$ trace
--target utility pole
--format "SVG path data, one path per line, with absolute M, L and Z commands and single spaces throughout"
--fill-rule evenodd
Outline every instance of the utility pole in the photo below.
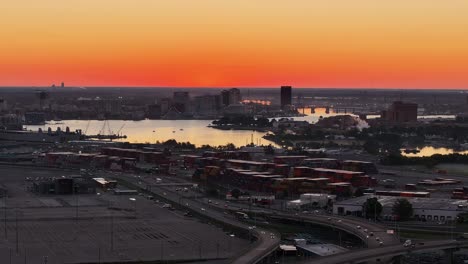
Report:
M 374 205 L 374 222 L 378 222 L 376 220 L 377 217 L 376 210 L 377 212 L 376 208 L 378 200 L 376 197 L 376 201 Z
M 342 231 L 338 230 L 339 234 L 339 242 L 341 248 L 342 246 L 342 239 L 341 232 Z
M 16 254 L 20 253 L 19 252 L 19 241 L 18 224 L 18 212 L 16 209 L 15 214 L 15 224 L 16 240 Z
M 456 216 L 455 220 L 452 220 L 451 223 L 451 238 L 453 241 L 454 233 L 454 224 L 457 218 Z
M 111 251 L 114 251 L 114 226 L 113 211 L 111 211 L 111 232 L 110 241 L 111 247 Z
M 4 197 L 4 230 L 5 240 L 9 239 L 8 238 L 7 233 L 7 215 L 6 194 Z
M 160 256 L 161 261 L 162 263 L 164 253 L 163 250 L 164 243 L 165 242 L 161 241 Z
M 73 186 L 73 192 L 75 196 L 75 217 L 77 221 L 78 219 L 78 196 L 76 190 L 77 186 L 75 183 Z

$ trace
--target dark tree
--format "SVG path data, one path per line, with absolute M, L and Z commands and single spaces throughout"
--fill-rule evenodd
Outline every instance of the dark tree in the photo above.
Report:
M 365 142 L 363 145 L 364 150 L 371 154 L 378 154 L 379 152 L 380 145 L 379 145 L 378 141 L 373 139 L 370 139 L 366 141 Z
M 366 218 L 371 218 L 375 219 L 379 218 L 380 215 L 382 211 L 382 205 L 378 200 L 377 198 L 369 198 L 363 205 L 363 211 L 365 215 Z
M 265 154 L 270 155 L 274 155 L 275 153 L 274 147 L 270 144 L 264 148 Z
M 364 195 L 364 190 L 361 188 L 359 188 L 355 190 L 354 195 L 355 197 L 359 197 Z
M 241 191 L 238 189 L 235 189 L 231 190 L 231 194 L 233 198 L 234 196 L 234 198 L 238 199 L 241 194 Z
M 404 221 L 410 219 L 413 213 L 413 208 L 411 203 L 406 199 L 398 199 L 394 204 L 392 210 L 393 214 L 397 216 L 398 216 L 399 219 Z

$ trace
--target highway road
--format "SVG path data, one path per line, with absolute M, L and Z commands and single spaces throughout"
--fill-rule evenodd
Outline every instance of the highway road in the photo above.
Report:
M 137 177 L 133 174 L 119 174 L 104 172 L 97 172 L 105 177 L 111 177 L 121 179 L 131 183 L 144 189 L 148 185 L 152 185 L 152 192 L 156 195 L 162 197 L 173 204 L 178 204 L 180 207 L 192 210 L 207 217 L 231 226 L 244 229 L 257 239 L 247 251 L 236 259 L 233 263 L 255 263 L 275 250 L 278 246 L 280 242 L 280 235 L 274 232 L 259 228 L 253 228 L 247 224 L 239 221 L 230 214 L 225 214 L 226 208 L 223 207 L 224 201 L 216 205 L 212 203 L 208 204 L 202 199 L 185 198 L 181 196 L 183 192 L 177 192 L 167 186 L 154 186 L 152 182 L 146 182 L 145 178 Z M 378 248 L 381 240 L 385 246 L 398 244 L 400 240 L 394 235 L 386 234 L 386 228 L 380 225 L 358 218 L 316 214 L 307 214 L 276 211 L 264 208 L 259 208 L 252 211 L 262 212 L 271 217 L 301 221 L 305 221 L 316 224 L 333 227 L 355 235 L 362 239 L 370 248 Z M 249 206 L 244 204 L 244 212 Z M 239 210 L 234 208 L 228 208 L 232 210 Z M 379 241 L 375 240 L 379 236 Z M 369 235 L 372 231 L 373 236 Z
M 254 212 L 268 216 L 272 218 L 288 219 L 296 221 L 302 221 L 338 229 L 357 236 L 371 249 L 395 245 L 400 246 L 401 244 L 398 237 L 393 234 L 388 234 L 385 226 L 360 218 L 317 214 L 306 214 L 300 213 L 282 212 L 265 208 L 260 208 L 250 207 L 245 204 L 236 204 L 231 202 L 228 206 L 228 208 L 224 207 L 225 201 L 216 199 L 211 199 L 211 203 L 206 203 L 209 199 L 192 199 L 182 198 L 183 192 L 177 192 L 167 186 L 163 186 L 151 185 L 152 191 L 175 203 L 194 208 L 204 208 L 203 213 L 209 217 L 218 218 L 216 219 L 233 225 L 242 225 L 245 229 L 250 227 L 232 218 L 222 212 L 229 210 L 236 211 L 243 207 L 243 212 Z M 233 263 L 253 263 L 272 252 L 272 248 L 279 246 L 279 235 L 271 236 L 269 231 L 258 229 L 256 234 L 258 237 L 258 242 L 251 250 L 234 261 Z M 142 181 L 146 184 L 153 184 L 144 179 L 122 174 L 120 177 L 137 185 L 138 181 Z M 384 245 L 379 245 L 381 241 Z
M 381 225 L 361 219 L 350 217 L 323 215 L 307 215 L 301 214 L 293 215 L 285 213 L 275 213 L 270 216 L 274 218 L 277 217 L 283 219 L 288 219 L 298 221 L 303 221 L 339 229 L 343 231 L 357 236 L 366 244 L 368 248 L 373 248 L 380 247 L 380 241 L 385 245 L 396 245 L 401 244 L 399 238 L 394 234 L 387 234 L 387 228 Z
M 361 239 L 364 243 L 370 247 L 378 247 L 382 241 L 384 245 L 392 245 L 401 243 L 396 235 L 391 234 L 387 234 L 387 229 L 392 229 L 365 219 L 349 216 L 336 216 L 320 212 L 316 213 L 310 212 L 306 213 L 276 210 L 269 208 L 252 206 L 245 203 L 237 203 L 233 201 L 227 204 L 225 200 L 213 198 L 199 198 L 198 200 L 208 206 L 219 210 L 240 211 L 251 213 L 255 213 L 258 215 L 264 215 L 269 217 L 305 221 L 342 230 L 355 235 Z M 170 188 L 170 184 L 163 184 L 151 178 L 146 178 L 142 177 L 154 187 L 160 187 L 168 192 L 174 192 L 180 196 L 187 195 L 193 198 L 198 195 L 195 193 L 190 193 L 176 192 L 174 188 Z M 190 183 L 187 180 L 178 178 L 178 181 L 184 181 Z M 169 180 L 165 177 L 164 181 Z M 211 201 L 208 205 L 207 201 Z M 379 240 L 375 240 L 378 236 Z
M 374 260 L 378 258 L 384 259 L 404 254 L 408 252 L 408 248 L 403 247 L 396 235 L 387 234 L 385 226 L 352 217 L 334 216 L 329 215 L 293 213 L 284 213 L 277 211 L 264 208 L 252 210 L 258 212 L 262 212 L 274 218 L 288 219 L 298 221 L 305 221 L 321 225 L 333 227 L 355 235 L 362 239 L 368 245 L 368 249 L 359 250 L 316 259 L 312 262 L 302 262 L 305 263 L 356 263 L 368 260 Z M 255 263 L 273 251 L 279 244 L 280 236 L 276 233 L 258 228 L 253 229 L 248 225 L 239 221 L 231 216 L 224 214 L 225 209 L 222 204 L 217 205 L 211 204 L 206 204 L 203 200 L 191 199 L 181 199 L 181 194 L 174 191 L 168 191 L 168 186 L 154 186 L 152 183 L 148 182 L 152 187 L 152 191 L 155 195 L 162 196 L 173 204 L 178 204 L 183 207 L 189 208 L 208 217 L 227 224 L 247 230 L 250 230 L 251 234 L 258 238 L 251 248 L 234 261 L 233 263 Z M 468 247 L 468 242 L 463 241 L 445 240 L 440 241 L 431 241 L 427 242 L 423 245 L 417 245 L 415 249 L 411 249 L 412 252 L 438 250 L 452 248 L 459 246 L 464 247 Z M 145 179 L 137 178 L 133 175 L 129 174 L 112 174 L 106 173 L 106 177 L 120 178 L 144 188 L 144 185 L 138 181 L 145 181 Z M 245 210 L 248 205 L 242 205 Z M 379 246 L 381 240 L 384 246 Z M 379 242 L 374 238 L 379 237 Z M 374 235 L 370 236 L 371 231 Z
M 178 193 L 167 191 L 167 190 L 157 186 L 152 186 L 151 191 L 153 194 L 163 198 L 171 203 L 190 210 L 196 210 L 197 213 L 228 225 L 246 230 L 257 239 L 248 250 L 232 262 L 234 264 L 245 264 L 256 263 L 276 250 L 280 243 L 280 234 L 264 229 L 250 226 L 234 218 L 228 214 L 224 214 L 223 211 L 214 208 L 196 199 L 181 199 L 181 197 Z M 138 181 L 144 181 L 144 179 L 136 178 L 131 175 L 119 174 L 121 175 L 113 175 L 112 177 L 130 182 L 139 187 Z
M 462 247 L 468 247 L 468 241 L 444 240 L 439 240 L 437 241 L 430 241 L 424 242 L 424 245 L 416 245 L 415 248 L 404 247 L 403 245 L 397 245 L 387 246 L 371 249 L 365 249 L 346 252 L 347 253 L 337 254 L 332 256 L 315 259 L 311 261 L 307 261 L 299 262 L 304 264 L 308 263 L 319 264 L 335 264 L 358 263 L 368 261 L 374 261 L 378 259 L 388 259 L 392 257 L 398 256 L 413 252 L 426 252 Z
M 241 211 L 276 218 L 288 219 L 296 221 L 299 220 L 339 229 L 357 236 L 369 247 L 379 247 L 381 241 L 385 245 L 392 245 L 400 243 L 399 238 L 393 234 L 387 234 L 387 229 L 392 229 L 379 224 L 360 218 L 349 216 L 336 216 L 328 214 L 322 212 L 316 213 L 313 212 L 303 213 L 295 211 L 284 211 L 262 207 L 261 208 L 244 203 L 238 203 L 231 201 L 228 205 L 225 200 L 213 198 L 199 198 L 200 201 L 213 208 L 218 208 L 218 210 Z M 174 192 L 174 189 L 158 184 L 153 186 L 159 186 L 167 192 Z M 177 195 L 185 195 L 183 192 L 176 192 Z M 151 178 L 147 180 L 151 182 Z M 193 193 L 190 197 L 194 197 Z M 377 236 L 380 240 L 376 240 Z M 206 203 L 212 201 L 208 204 Z

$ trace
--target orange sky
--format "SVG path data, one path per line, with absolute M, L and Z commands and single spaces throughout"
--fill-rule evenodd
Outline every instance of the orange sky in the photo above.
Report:
M 159 86 L 274 87 L 287 84 L 297 87 L 365 87 L 388 88 L 468 88 L 468 0 L 287 0 L 42 0 L 0 1 L 0 86 L 47 85 L 64 81 L 67 85 L 84 86 Z

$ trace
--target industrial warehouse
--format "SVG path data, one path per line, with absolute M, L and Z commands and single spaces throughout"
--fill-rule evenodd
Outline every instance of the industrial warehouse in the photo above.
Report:
M 459 214 L 468 212 L 468 201 L 466 200 L 432 198 L 404 197 L 406 199 L 412 204 L 413 210 L 413 216 L 416 220 L 440 222 L 455 220 Z M 402 198 L 394 196 L 366 195 L 365 196 L 349 199 L 343 201 L 337 202 L 333 205 L 333 213 L 339 215 L 348 215 L 363 216 L 363 205 L 367 200 L 369 198 L 376 197 L 379 203 L 381 203 L 383 208 L 382 215 L 383 219 L 390 220 L 395 219 L 392 210 L 393 206 L 397 200 Z
M 224 160 L 211 157 L 209 160 L 202 157 L 184 156 L 184 164 L 198 168 L 193 175 L 193 180 L 203 185 L 218 184 L 231 186 L 250 191 L 272 194 L 282 197 L 297 197 L 301 194 L 325 191 L 340 196 L 350 196 L 356 188 L 369 188 L 374 186 L 378 183 L 375 178 L 367 175 L 363 172 L 338 169 L 334 169 L 345 165 L 349 168 L 365 168 L 370 171 L 377 171 L 374 165 L 373 169 L 368 169 L 372 163 L 364 162 L 361 167 L 358 161 L 353 161 L 354 166 L 350 166 L 348 161 L 341 162 L 333 159 L 310 159 L 306 156 L 276 156 L 273 163 L 252 161 L 248 160 L 234 160 L 232 159 Z M 311 164 L 329 166 L 334 168 L 322 168 L 303 166 L 301 164 Z

